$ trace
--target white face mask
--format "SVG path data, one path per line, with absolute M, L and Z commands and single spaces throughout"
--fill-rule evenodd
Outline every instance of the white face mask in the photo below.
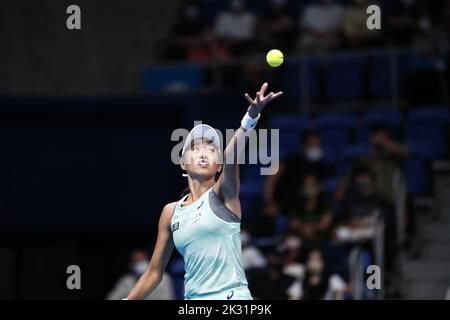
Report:
M 307 264 L 307 268 L 309 272 L 314 273 L 321 273 L 323 269 L 323 263 L 321 260 L 315 259 L 314 260 L 310 260 Z
M 134 273 L 140 276 L 140 275 L 144 274 L 147 269 L 148 265 L 148 261 L 144 260 L 134 263 L 132 268 Z
M 284 242 L 284 248 L 286 248 L 288 250 L 297 250 L 301 245 L 301 239 L 297 237 L 288 237 Z
M 308 148 L 305 150 L 305 154 L 306 158 L 310 161 L 318 161 L 322 159 L 323 153 L 321 148 L 319 148 L 313 147 L 315 148 Z

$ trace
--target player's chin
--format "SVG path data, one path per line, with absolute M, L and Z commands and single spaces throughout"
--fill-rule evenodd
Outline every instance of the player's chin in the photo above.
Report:
M 215 175 L 216 171 L 215 167 L 211 165 L 207 165 L 209 166 L 197 166 L 191 170 L 191 175 L 195 175 L 195 176 L 204 178 L 205 179 L 209 178 Z

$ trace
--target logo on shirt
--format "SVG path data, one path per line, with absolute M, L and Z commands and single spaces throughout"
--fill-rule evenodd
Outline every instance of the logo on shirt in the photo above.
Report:
M 227 300 L 229 300 L 233 297 L 234 293 L 234 290 L 232 290 L 230 294 L 227 295 Z
M 173 232 L 179 229 L 179 222 L 175 222 L 177 223 L 172 224 L 172 232 Z
M 193 223 L 197 221 L 202 217 L 202 213 L 201 212 L 197 212 L 191 220 L 191 223 Z
M 200 209 L 201 205 L 202 206 L 204 202 L 203 200 L 197 208 L 198 209 Z

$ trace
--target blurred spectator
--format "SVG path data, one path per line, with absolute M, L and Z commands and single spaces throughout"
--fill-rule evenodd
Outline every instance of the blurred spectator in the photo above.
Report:
M 131 267 L 130 272 L 120 277 L 112 289 L 107 295 L 106 300 L 119 300 L 127 297 L 141 276 L 147 269 L 149 261 L 149 258 L 147 254 L 144 250 L 136 250 L 132 252 L 130 259 Z M 175 297 L 171 278 L 169 274 L 165 271 L 161 282 L 158 286 L 145 300 L 173 300 Z
M 260 269 L 265 267 L 267 263 L 265 258 L 261 252 L 258 248 L 250 244 L 251 236 L 249 232 L 243 229 L 241 232 L 242 254 L 242 261 L 244 269 L 247 272 L 256 269 Z
M 356 244 L 363 248 L 373 255 L 374 249 L 372 240 L 375 238 L 377 225 L 378 221 L 384 221 L 384 247 L 389 249 L 384 251 L 384 268 L 386 272 L 385 277 L 391 271 L 394 266 L 394 261 L 398 248 L 396 235 L 394 209 L 392 204 L 382 195 L 376 191 L 376 176 L 367 166 L 357 166 L 352 173 L 352 179 L 351 192 L 348 193 L 340 213 L 337 218 L 337 223 L 336 236 L 338 241 Z
M 229 53 L 224 45 L 214 38 L 211 29 L 204 21 L 201 15 L 200 8 L 195 4 L 187 4 L 182 12 L 172 33 L 168 56 L 172 59 L 186 59 L 190 61 L 202 61 L 214 59 L 223 59 L 228 57 Z
M 393 220 L 393 210 L 391 205 L 387 199 L 380 194 L 376 192 L 375 186 L 376 178 L 374 173 L 367 166 L 358 166 L 353 170 L 351 181 L 351 190 L 344 201 L 344 204 L 338 217 L 338 224 L 343 224 L 345 228 L 337 230 L 337 236 L 340 240 L 345 241 L 356 242 L 360 241 L 371 240 L 374 234 L 374 214 L 379 213 L 381 217 Z
M 370 46 L 376 44 L 379 40 L 380 30 L 369 30 L 366 25 L 368 16 L 366 12 L 367 6 L 374 4 L 374 3 L 367 0 L 354 0 L 352 4 L 344 9 L 343 18 L 343 34 L 346 46 L 352 48 L 357 48 Z
M 255 43 L 256 18 L 254 14 L 245 10 L 245 5 L 243 0 L 231 0 L 230 5 L 228 10 L 219 14 L 214 24 L 214 35 L 223 42 L 228 49 L 234 54 L 239 55 L 254 52 L 258 49 Z
M 288 295 L 288 288 L 294 283 L 295 279 L 302 276 L 304 272 L 304 268 L 299 262 L 301 250 L 301 239 L 294 233 L 288 232 L 283 237 L 280 244 L 275 248 L 275 252 L 271 253 L 267 258 L 268 262 L 267 269 L 252 273 L 250 284 L 250 289 L 254 298 L 257 299 L 287 299 Z
M 425 7 L 415 0 L 394 0 L 392 12 L 389 19 L 390 33 L 395 43 L 402 46 L 409 45 L 412 41 L 417 33 L 421 29 L 429 29 L 431 23 L 429 14 L 425 9 Z
M 403 163 L 408 153 L 407 148 L 391 139 L 388 129 L 384 126 L 380 125 L 373 129 L 369 139 L 372 149 L 370 154 L 357 161 L 356 165 L 365 165 L 373 171 L 377 178 L 375 187 L 376 191 L 393 203 L 395 202 L 396 198 L 393 181 L 394 177 L 400 172 L 402 171 Z M 347 191 L 347 187 L 349 183 L 348 177 L 345 177 L 337 190 L 336 195 L 338 199 L 342 199 Z
M 304 277 L 295 281 L 292 286 L 288 290 L 289 300 L 340 300 L 344 299 L 344 295 L 346 290 L 347 285 L 339 275 L 335 274 L 331 275 L 327 272 L 323 255 L 320 250 L 312 250 L 309 254 L 306 263 L 306 271 Z
M 295 279 L 294 277 L 288 276 L 282 273 L 282 266 L 269 262 L 268 266 L 267 271 L 256 272 L 252 276 L 252 280 L 249 284 L 249 288 L 252 293 L 253 299 L 278 300 L 286 300 L 288 296 L 288 288 L 291 286 Z
M 319 246 L 322 242 L 328 238 L 328 233 L 332 220 L 332 213 L 322 192 L 322 183 L 315 174 L 308 174 L 303 178 L 303 182 L 299 191 L 298 200 L 294 204 L 288 213 L 291 219 L 291 227 L 298 232 L 304 242 L 305 246 L 309 248 L 315 246 Z
M 435 104 L 443 103 L 446 98 L 446 87 L 444 84 L 445 73 L 448 68 L 446 67 L 449 57 L 449 43 L 448 34 L 450 30 L 448 27 L 448 21 L 446 26 L 442 19 L 447 13 L 447 19 L 450 19 L 448 11 L 446 12 L 444 3 L 441 5 L 442 12 L 432 12 L 423 15 L 424 17 L 422 21 L 419 25 L 416 33 L 412 41 L 412 46 L 415 53 L 409 60 L 408 66 L 409 72 L 408 78 L 410 95 L 412 103 L 417 104 Z
M 301 263 L 303 251 L 303 241 L 295 232 L 291 231 L 285 233 L 282 245 L 278 248 L 278 252 L 283 254 L 281 262 L 283 266 L 282 269 L 283 274 L 296 278 L 302 277 L 304 274 L 304 265 Z M 276 262 L 276 257 L 272 256 L 271 259 L 275 259 Z
M 263 42 L 267 44 L 267 47 L 278 48 L 288 53 L 293 47 L 296 34 L 296 29 L 295 24 L 296 18 L 293 10 L 288 5 L 287 0 L 270 0 L 270 5 L 268 9 L 261 18 L 261 20 L 258 24 L 258 33 L 264 38 Z
M 339 4 L 335 4 L 332 0 L 319 0 L 314 3 L 306 6 L 299 22 L 302 33 L 300 38 L 299 47 L 300 50 L 319 50 L 321 51 L 336 48 L 339 44 L 339 38 L 342 26 L 342 21 L 343 9 Z
M 287 213 L 295 206 L 298 200 L 298 191 L 304 176 L 307 172 L 316 175 L 320 180 L 324 180 L 332 174 L 330 166 L 326 164 L 323 158 L 323 150 L 320 137 L 316 132 L 307 132 L 304 138 L 304 148 L 287 156 L 285 160 L 280 163 L 279 171 L 274 175 L 268 176 L 266 182 L 264 190 L 264 194 L 265 210 L 272 212 L 280 212 Z

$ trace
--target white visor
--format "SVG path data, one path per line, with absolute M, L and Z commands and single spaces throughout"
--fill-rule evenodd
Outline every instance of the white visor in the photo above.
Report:
M 185 151 L 189 148 L 191 147 L 191 143 L 195 140 L 200 138 L 206 140 L 211 141 L 211 142 L 217 149 L 220 155 L 221 145 L 219 136 L 217 133 L 215 129 L 208 125 L 204 124 L 200 124 L 196 126 L 195 126 L 189 133 L 184 144 L 182 151 L 182 155 L 184 155 Z

